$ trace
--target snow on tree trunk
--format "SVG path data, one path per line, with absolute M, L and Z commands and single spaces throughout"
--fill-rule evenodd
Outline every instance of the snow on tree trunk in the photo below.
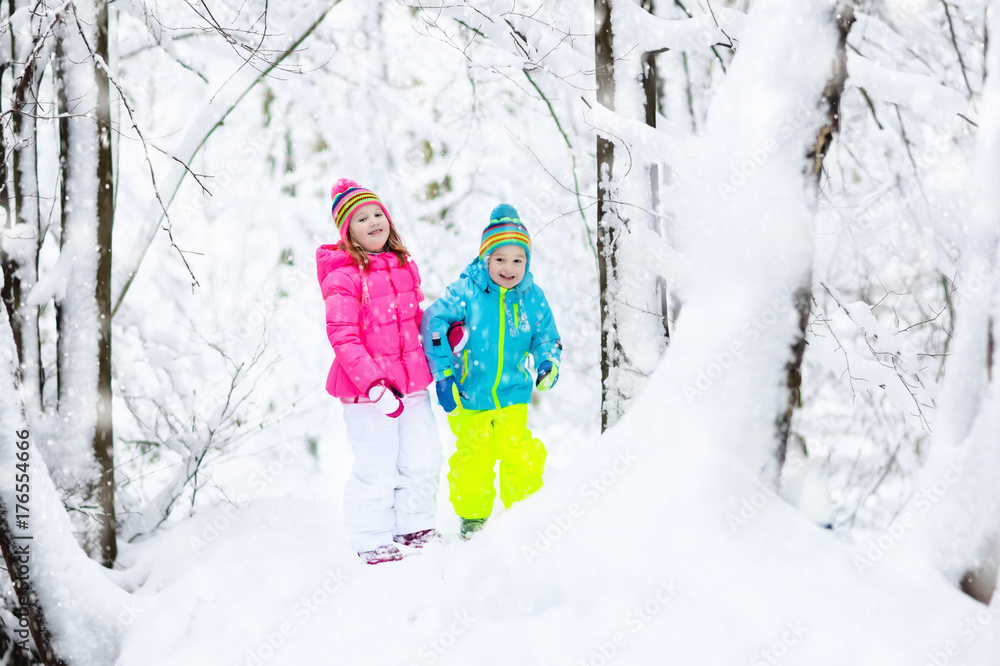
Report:
M 614 161 L 614 143 L 603 136 L 597 136 L 598 196 L 598 250 L 601 320 L 602 425 L 603 431 L 621 417 L 621 407 L 613 402 L 619 392 L 610 390 L 616 359 L 619 355 L 612 316 L 613 294 L 609 288 L 616 269 L 616 257 L 613 250 L 610 225 L 615 205 L 609 201 L 614 195 L 605 185 L 610 182 Z M 597 102 L 614 111 L 614 70 L 613 39 L 610 0 L 595 0 L 595 48 L 597 91 Z
M 1000 281 L 998 277 L 998 246 L 1000 227 L 1000 126 L 992 120 L 979 124 L 973 180 L 968 193 L 965 234 L 955 297 L 955 327 L 934 432 L 934 444 L 909 508 L 928 519 L 919 523 L 915 549 L 929 557 L 935 568 L 979 600 L 988 601 L 995 588 L 1000 546 L 1000 494 L 996 482 L 996 471 L 1000 462 L 1000 382 L 995 368 L 995 337 L 1000 316 Z M 981 103 L 982 119 L 1000 118 L 1000 4 L 993 2 L 987 12 L 987 33 L 986 76 Z
M 684 393 L 694 411 L 703 408 L 727 417 L 725 427 L 733 450 L 748 467 L 774 483 L 780 470 L 781 426 L 790 406 L 789 378 L 802 344 L 802 292 L 810 285 L 818 188 L 814 168 L 825 149 L 822 138 L 831 134 L 830 99 L 843 85 L 843 46 L 851 16 L 849 4 L 835 7 L 827 0 L 767 0 L 754 4 L 740 40 L 740 47 L 708 112 L 704 136 L 689 151 L 694 157 L 677 168 L 678 230 L 692 265 L 691 284 L 674 332 L 673 345 L 696 335 L 702 347 L 713 350 L 710 358 L 673 359 L 674 370 L 685 377 Z
M 110 240 L 112 212 L 108 96 L 107 82 L 95 64 L 93 47 L 107 44 L 107 10 L 104 0 L 75 3 L 73 13 L 65 17 L 56 30 L 58 39 L 56 67 L 60 113 L 60 152 L 62 168 L 62 227 L 60 255 L 54 272 L 62 278 L 60 292 L 54 295 L 57 309 L 59 398 L 57 418 L 51 419 L 49 460 L 60 460 L 57 483 L 76 498 L 83 549 L 110 567 L 115 555 L 110 377 Z M 99 37 L 98 19 L 103 20 L 103 37 Z
M 818 188 L 826 154 L 839 127 L 840 103 L 847 77 L 846 62 L 847 58 L 846 47 L 847 36 L 854 21 L 853 5 L 848 1 L 840 0 L 833 11 L 839 34 L 832 72 L 823 90 L 820 104 L 826 115 L 826 122 L 819 128 L 814 142 L 807 154 L 806 172 L 814 178 Z M 812 269 L 796 289 L 792 298 L 792 303 L 798 315 L 798 333 L 792 345 L 792 357 L 786 365 L 788 398 L 786 408 L 777 418 L 778 441 L 776 454 L 777 468 L 773 481 L 777 483 L 780 476 L 780 469 L 784 464 L 792 416 L 800 394 L 802 361 L 806 343 L 806 331 L 812 297 Z
M 602 430 L 614 425 L 642 386 L 644 380 L 657 366 L 668 339 L 666 303 L 663 278 L 656 272 L 649 270 L 649 250 L 660 245 L 660 226 L 656 213 L 657 162 L 643 159 L 622 146 L 616 148 L 611 139 L 612 134 L 597 137 L 598 197 L 598 252 L 601 310 Z M 650 52 L 641 43 L 641 20 L 635 12 L 650 16 L 651 0 L 645 0 L 640 8 L 633 0 L 595 0 L 595 50 L 598 103 L 623 118 L 655 126 L 655 73 L 650 68 Z
M 38 87 L 45 61 L 45 50 L 33 33 L 44 34 L 48 27 L 46 20 L 33 23 L 29 18 L 29 0 L 16 0 L 12 5 L 11 36 L 12 92 L 10 134 L 5 137 L 5 143 L 11 147 L 13 216 L 9 217 L 0 249 L 5 279 L 4 300 L 11 319 L 23 374 L 22 378 L 28 406 L 36 414 L 40 413 L 43 382 L 38 324 L 39 307 L 26 303 L 28 294 L 38 280 L 38 260 L 41 237 L 36 139 L 38 108 Z
M 17 352 L 6 311 L 0 311 L 0 433 L 0 539 L 0 547 L 37 650 L 47 666 L 103 666 L 114 663 L 118 654 L 123 625 L 117 622 L 127 604 L 128 595 L 110 582 L 99 565 L 88 558 L 76 543 L 70 521 L 36 444 L 36 438 L 24 416 L 21 386 L 17 379 Z M 21 634 L 18 650 L 28 648 L 27 636 Z

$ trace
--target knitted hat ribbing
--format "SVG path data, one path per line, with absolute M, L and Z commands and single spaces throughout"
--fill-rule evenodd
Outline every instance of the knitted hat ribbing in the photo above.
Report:
M 516 209 L 508 204 L 500 204 L 492 211 L 489 224 L 483 231 L 479 256 L 485 262 L 487 258 L 496 248 L 506 245 L 515 245 L 525 250 L 526 260 L 530 260 L 531 244 L 530 237 L 526 228 L 520 220 Z
M 331 190 L 331 197 L 333 201 L 332 210 L 333 219 L 343 241 L 347 243 L 350 218 L 357 209 L 368 204 L 375 204 L 380 207 L 391 225 L 393 224 L 388 211 L 376 194 L 370 190 L 361 187 L 354 181 L 343 178 L 335 183 Z

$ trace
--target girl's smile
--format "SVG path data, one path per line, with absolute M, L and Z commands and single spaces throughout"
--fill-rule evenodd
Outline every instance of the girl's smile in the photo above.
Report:
M 350 221 L 349 232 L 354 240 L 367 252 L 379 252 L 383 250 L 388 240 L 389 222 L 381 207 L 377 204 L 371 203 L 361 207 L 353 213 Z

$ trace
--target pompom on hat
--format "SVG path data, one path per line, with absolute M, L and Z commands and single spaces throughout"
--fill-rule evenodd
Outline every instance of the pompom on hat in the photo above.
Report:
M 385 206 L 374 192 L 362 187 L 353 180 L 342 178 L 337 181 L 331 189 L 332 209 L 332 216 L 343 241 L 347 242 L 351 216 L 359 208 L 368 204 L 377 204 L 382 210 L 390 224 L 394 226 L 391 216 Z
M 482 262 L 487 262 L 489 256 L 496 248 L 506 245 L 515 245 L 524 249 L 527 261 L 530 265 L 531 242 L 529 234 L 526 228 L 519 218 L 516 209 L 508 204 L 500 204 L 492 211 L 489 224 L 483 231 L 479 255 Z

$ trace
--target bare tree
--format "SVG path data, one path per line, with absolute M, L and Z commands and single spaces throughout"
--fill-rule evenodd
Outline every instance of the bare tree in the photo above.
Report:
M 80 528 L 85 549 L 110 568 L 116 556 L 111 395 L 111 328 L 110 305 L 111 244 L 114 199 L 110 133 L 111 129 L 109 86 L 106 68 L 108 41 L 108 15 L 106 2 L 74 3 L 56 29 L 57 41 L 55 75 L 58 83 L 61 181 L 61 259 L 73 276 L 55 297 L 59 351 L 57 369 L 59 403 L 55 415 L 56 421 L 76 427 L 62 429 L 63 454 L 75 460 L 91 459 L 83 469 L 74 470 L 80 493 L 80 509 L 94 521 L 84 521 Z
M 618 150 L 609 136 L 597 136 L 597 203 L 598 251 L 601 321 L 602 431 L 617 422 L 666 347 L 669 336 L 666 285 L 662 275 L 648 270 L 638 260 L 644 253 L 638 248 L 645 244 L 649 249 L 647 232 L 662 236 L 662 223 L 658 214 L 659 164 L 635 158 L 623 144 Z M 632 3 L 595 0 L 595 42 L 597 101 L 607 109 L 652 127 L 656 126 L 658 84 L 654 56 L 666 46 L 650 51 L 644 50 L 628 30 L 616 36 L 614 24 L 616 14 L 623 17 Z M 642 0 L 640 10 L 652 14 L 653 0 Z
M 920 545 L 945 577 L 982 603 L 989 603 L 995 591 L 1000 560 L 1000 498 L 994 478 L 995 461 L 1000 450 L 1000 427 L 996 418 L 1000 410 L 1000 373 L 996 372 L 998 306 L 1000 234 L 1000 196 L 995 185 L 1000 175 L 1000 131 L 993 120 L 1000 112 L 1000 24 L 1000 3 L 987 2 L 984 78 L 981 117 L 991 121 L 982 123 L 977 131 L 974 166 L 967 194 L 968 216 L 956 287 L 955 326 L 952 350 L 948 358 L 931 453 L 921 478 L 921 492 L 946 480 L 950 486 L 925 527 L 926 540 Z
M 112 241 L 116 176 L 112 156 L 112 135 L 120 130 L 111 111 L 115 96 L 146 151 L 149 175 L 162 209 L 152 232 L 166 216 L 169 200 L 159 189 L 138 111 L 131 106 L 110 62 L 109 3 L 105 0 L 58 2 L 11 0 L 3 6 L 7 18 L 18 12 L 2 72 L 12 76 L 12 97 L 2 106 L 3 160 L 2 202 L 9 213 L 0 243 L 3 277 L 4 324 L 11 325 L 0 345 L 5 363 L 2 381 L 4 399 L 3 424 L 30 443 L 35 484 L 46 489 L 31 496 L 44 496 L 47 513 L 66 537 L 75 532 L 85 552 L 109 567 L 115 562 L 118 525 L 115 513 L 114 438 L 112 411 Z M 78 608 L 87 599 L 66 600 L 63 595 L 74 588 L 53 583 L 61 576 L 78 574 L 55 565 L 30 577 L 17 575 L 14 494 L 4 494 L 0 503 L 0 541 L 13 580 L 32 624 L 32 633 L 45 664 L 75 663 L 74 653 L 54 654 L 51 636 L 74 624 L 100 626 L 100 622 Z M 272 56 L 264 40 L 271 37 L 264 19 L 262 29 L 238 32 L 220 23 L 211 12 L 192 3 L 187 7 L 237 52 L 247 72 L 236 97 L 225 96 L 225 113 L 208 110 L 200 139 L 179 163 L 182 175 L 191 171 L 186 164 L 242 98 L 300 45 L 338 0 L 313 3 L 306 11 L 308 21 L 293 26 L 298 32 Z M 76 546 L 42 528 L 31 535 L 40 563 L 74 559 Z M 101 627 L 94 635 L 105 664 L 114 660 L 116 631 Z M 58 130 L 57 156 L 39 154 L 38 126 Z M 56 198 L 46 200 L 40 195 L 39 174 L 58 174 Z M 54 265 L 40 271 L 40 258 L 53 242 L 59 245 Z M 140 253 L 124 257 L 133 275 L 142 257 Z M 54 372 L 43 361 L 43 352 L 55 348 Z M 0 453 L 16 455 L 5 443 Z M 59 494 L 69 514 L 59 508 Z M 0 490 L 7 493 L 7 481 L 2 480 Z M 74 530 L 63 529 L 73 518 Z
M 824 159 L 840 126 L 839 117 L 841 100 L 847 78 L 847 64 L 846 51 L 848 34 L 855 20 L 853 0 L 842 0 L 833 8 L 833 17 L 838 33 L 837 47 L 832 62 L 832 72 L 829 80 L 822 91 L 820 103 L 825 111 L 826 121 L 817 132 L 815 142 L 810 148 L 806 156 L 805 172 L 813 178 L 818 196 Z M 793 412 L 800 397 L 802 359 L 806 344 L 806 331 L 809 320 L 812 297 L 812 273 L 811 269 L 793 293 L 793 304 L 798 316 L 798 331 L 792 344 L 791 357 L 787 364 L 787 408 L 776 418 L 777 438 L 777 463 L 775 483 L 779 481 L 781 468 L 785 460 Z

